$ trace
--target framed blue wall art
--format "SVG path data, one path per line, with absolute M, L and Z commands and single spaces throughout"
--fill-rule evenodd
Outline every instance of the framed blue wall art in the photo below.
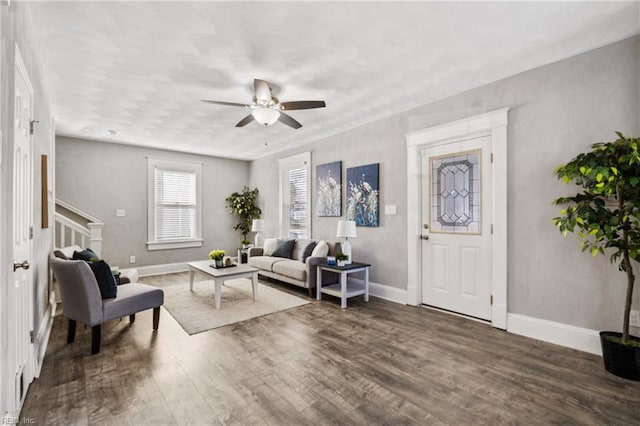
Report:
M 379 226 L 379 163 L 365 165 L 347 169 L 346 192 L 346 211 L 347 220 L 351 220 L 355 221 L 357 226 L 375 227 Z
M 321 164 L 316 167 L 316 191 L 317 195 L 316 206 L 316 213 L 318 217 L 338 217 L 342 216 L 342 161 L 337 161 L 331 163 Z

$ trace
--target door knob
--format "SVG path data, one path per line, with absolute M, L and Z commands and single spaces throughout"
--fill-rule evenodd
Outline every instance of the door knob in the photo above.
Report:
M 421 237 L 420 238 L 424 240 L 429 240 L 429 235 L 421 235 Z
M 14 262 L 13 265 L 13 271 L 15 272 L 17 269 L 22 268 L 26 270 L 29 269 L 30 265 L 29 261 L 27 260 L 22 261 L 24 262 Z

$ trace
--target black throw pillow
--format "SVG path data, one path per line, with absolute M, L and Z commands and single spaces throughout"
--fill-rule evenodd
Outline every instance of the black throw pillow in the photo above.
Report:
M 291 258 L 292 251 L 295 244 L 295 240 L 284 240 L 278 239 L 277 242 L 276 248 L 271 255 L 273 257 Z
M 314 248 L 316 247 L 317 243 L 316 241 L 313 241 L 308 244 L 303 253 L 302 260 L 303 263 L 305 263 L 307 258 L 310 256 Z
M 79 252 L 78 251 L 74 251 L 72 258 L 74 260 L 83 260 L 89 262 L 100 260 L 99 256 L 93 251 L 89 248 L 86 249 Z
M 111 271 L 111 268 L 103 259 L 95 262 L 88 262 L 95 276 L 97 282 L 99 286 L 102 299 L 106 299 L 115 298 L 117 295 L 117 287 L 114 276 Z

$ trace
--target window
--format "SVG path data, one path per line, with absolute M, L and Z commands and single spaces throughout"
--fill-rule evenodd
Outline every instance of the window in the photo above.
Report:
M 310 207 L 310 152 L 289 157 L 279 160 L 280 200 L 280 235 L 298 238 L 310 238 L 311 234 Z
M 202 246 L 201 219 L 201 164 L 148 158 L 148 250 L 170 249 Z

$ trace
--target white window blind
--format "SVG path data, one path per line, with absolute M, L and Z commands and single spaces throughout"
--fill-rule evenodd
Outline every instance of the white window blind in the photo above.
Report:
M 311 226 L 309 213 L 310 209 L 310 154 L 308 152 L 280 160 L 279 164 L 280 174 L 280 222 L 281 226 L 280 235 L 298 238 L 310 238 L 311 232 Z
M 309 209 L 308 200 L 308 172 L 306 168 L 297 168 L 295 169 L 290 169 L 288 173 L 289 185 L 289 197 L 288 201 L 289 211 L 289 222 L 288 227 L 290 236 L 297 238 L 308 238 L 308 213 Z
M 201 229 L 201 164 L 153 159 L 149 158 L 148 163 L 148 182 L 149 188 L 148 195 L 149 199 L 148 208 L 148 249 L 152 250 L 202 246 Z
M 196 238 L 196 174 L 192 173 L 164 170 L 156 168 L 155 173 L 155 235 L 157 241 L 161 241 L 190 238 Z

